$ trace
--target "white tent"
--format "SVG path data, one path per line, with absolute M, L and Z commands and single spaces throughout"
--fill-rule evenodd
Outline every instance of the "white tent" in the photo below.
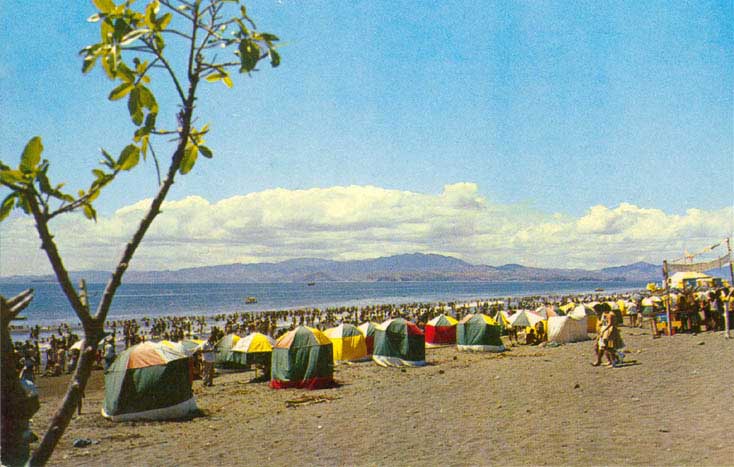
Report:
M 587 318 L 583 307 L 577 307 L 567 316 L 557 316 L 548 318 L 548 342 L 564 343 L 575 342 L 589 339 L 587 332 Z

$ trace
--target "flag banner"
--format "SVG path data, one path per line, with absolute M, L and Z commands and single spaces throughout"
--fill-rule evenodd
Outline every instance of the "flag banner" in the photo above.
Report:
M 670 273 L 691 271 L 692 272 L 704 272 L 713 269 L 717 269 L 730 263 L 730 256 L 727 252 L 727 254 L 710 261 L 694 263 L 668 263 L 668 270 Z

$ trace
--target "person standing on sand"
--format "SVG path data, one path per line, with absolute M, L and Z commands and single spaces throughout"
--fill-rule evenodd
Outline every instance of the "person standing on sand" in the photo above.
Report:
M 615 324 L 615 317 L 612 311 L 602 314 L 602 323 L 598 335 L 595 348 L 596 360 L 591 366 L 598 366 L 601 364 L 602 356 L 606 355 L 609 365 L 613 367 L 617 367 L 619 362 L 615 349 L 623 347 L 623 344 L 619 332 Z
M 203 384 L 206 386 L 213 386 L 215 355 L 215 347 L 214 343 L 216 334 L 212 333 L 204 344 L 202 344 L 201 349 L 203 361 Z

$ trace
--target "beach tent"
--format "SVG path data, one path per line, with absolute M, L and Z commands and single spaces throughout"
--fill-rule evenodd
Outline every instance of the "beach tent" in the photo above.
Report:
M 509 320 L 510 316 L 508 312 L 503 310 L 499 310 L 494 316 L 493 318 L 500 326 L 504 333 L 511 325 Z
M 425 341 L 426 347 L 436 347 L 446 345 L 452 345 L 456 343 L 456 326 L 458 322 L 455 318 L 442 314 L 427 322 L 425 329 Z
M 317 329 L 304 326 L 300 326 L 282 335 L 277 341 L 272 353 L 270 386 L 275 389 L 292 388 L 320 389 L 334 385 L 333 374 L 333 345 L 327 336 Z
M 374 338 L 377 324 L 368 321 L 358 326 L 358 327 L 365 337 L 367 349 L 367 354 L 370 355 L 373 353 L 374 345 Z
M 373 361 L 382 366 L 425 366 L 425 337 L 423 331 L 413 323 L 402 318 L 388 320 L 378 325 L 375 334 L 375 341 L 373 355 Z
M 713 285 L 713 277 L 703 273 L 690 271 L 681 271 L 673 274 L 669 279 L 669 283 L 672 288 L 683 289 L 687 287 L 692 287 L 694 288 L 700 285 Z
M 237 335 L 232 333 L 224 336 L 216 343 L 215 348 L 216 353 L 215 366 L 218 368 L 224 368 L 229 369 L 242 368 L 242 365 L 236 362 L 232 354 L 232 349 L 241 338 Z
M 642 299 L 641 304 L 642 309 L 641 311 L 643 315 L 648 316 L 652 316 L 659 312 L 663 308 L 664 304 L 661 298 L 657 296 L 650 296 Z
M 544 321 L 543 317 L 535 313 L 528 310 L 519 310 L 513 315 L 509 318 L 510 324 L 514 327 L 530 327 L 534 328 L 537 323 Z
M 588 340 L 588 325 L 586 313 L 583 307 L 578 307 L 566 316 L 556 316 L 548 318 L 548 341 L 560 344 Z
M 365 336 L 359 328 L 351 324 L 340 324 L 342 325 L 325 330 L 324 333 L 332 343 L 334 361 L 356 361 L 368 359 L 367 346 Z
M 236 344 L 232 347 L 231 354 L 231 361 L 242 366 L 248 366 L 254 364 L 261 364 L 268 365 L 271 359 L 273 347 L 275 346 L 275 340 L 268 336 L 258 332 L 254 332 L 238 340 Z
M 462 319 L 457 325 L 457 346 L 458 350 L 466 351 L 503 352 L 505 349 L 501 339 L 501 327 L 495 320 L 484 314 L 469 314 Z
M 197 339 L 183 339 L 180 343 L 183 348 L 185 353 L 189 355 L 193 355 L 205 342 L 205 340 Z
M 534 310 L 534 313 L 540 316 L 544 319 L 548 319 L 550 317 L 554 316 L 558 316 L 564 313 L 558 307 L 551 305 L 542 305 Z
M 156 420 L 178 418 L 184 417 L 197 410 L 195 399 L 192 392 L 192 376 L 191 360 L 188 356 L 161 343 L 145 342 L 131 347 L 119 354 L 115 360 L 105 373 L 105 397 L 101 415 L 114 421 L 122 421 L 143 419 Z

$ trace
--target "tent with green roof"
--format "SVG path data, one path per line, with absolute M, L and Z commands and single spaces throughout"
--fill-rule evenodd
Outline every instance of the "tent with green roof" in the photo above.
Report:
M 335 383 L 333 377 L 333 344 L 324 333 L 314 328 L 299 325 L 297 328 L 281 336 L 277 341 L 272 353 L 270 386 L 275 389 L 294 388 L 318 389 L 333 386 Z
M 480 313 L 481 314 L 470 314 L 464 317 L 457 325 L 457 349 L 464 351 L 501 352 L 505 350 L 501 337 L 501 327 L 495 320 L 488 316 Z

